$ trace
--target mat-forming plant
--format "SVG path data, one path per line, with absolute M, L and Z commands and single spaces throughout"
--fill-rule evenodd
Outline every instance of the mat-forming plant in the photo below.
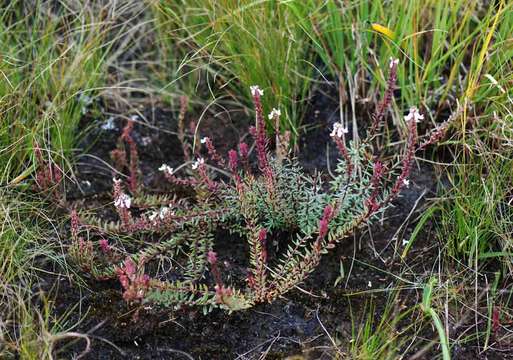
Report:
M 128 183 L 117 178 L 113 180 L 113 208 L 117 211 L 118 220 L 108 222 L 79 210 L 71 210 L 71 237 L 70 256 L 83 272 L 96 279 L 118 278 L 122 286 L 124 298 L 131 303 L 148 303 L 166 307 L 201 306 L 206 311 L 219 307 L 232 311 L 248 308 L 258 303 L 272 301 L 301 283 L 319 264 L 321 258 L 349 235 L 382 212 L 407 184 L 414 154 L 417 149 L 417 122 L 423 118 L 415 107 L 405 118 L 408 130 L 407 141 L 399 162 L 385 164 L 380 159 L 380 152 L 372 144 L 392 100 L 398 61 L 391 61 L 389 80 L 383 99 L 373 116 L 366 141 L 346 142 L 348 130 L 340 123 L 334 123 L 331 137 L 339 151 L 340 158 L 330 181 L 323 181 L 326 177 L 319 174 L 308 175 L 287 152 L 286 136 L 276 134 L 276 156 L 271 156 L 261 102 L 263 92 L 257 85 L 251 88 L 256 116 L 256 126 L 250 129 L 254 142 L 254 160 L 248 144 L 240 143 L 237 150 L 230 150 L 225 158 L 218 152 L 210 138 L 202 138 L 197 145 L 205 148 L 206 158 L 202 158 L 187 141 L 183 133 L 186 101 L 182 101 L 178 127 L 186 160 L 196 158 L 176 171 L 164 163 L 159 169 L 180 193 L 193 194 L 186 197 L 173 194 L 147 195 L 140 184 L 136 145 L 131 136 L 133 124 L 129 121 L 112 156 L 118 170 L 128 169 Z M 218 258 L 215 239 L 222 236 L 247 242 L 249 265 L 244 279 L 233 279 L 228 283 L 224 265 Z M 279 121 L 280 110 L 272 110 L 269 120 Z M 439 139 L 442 129 L 428 141 Z M 222 175 L 214 176 L 216 169 L 223 169 Z

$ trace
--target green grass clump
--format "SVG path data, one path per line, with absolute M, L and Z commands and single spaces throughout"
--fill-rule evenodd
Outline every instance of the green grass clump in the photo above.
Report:
M 511 40 L 509 33 L 513 20 L 511 3 L 501 2 L 494 6 L 485 6 L 479 0 L 462 0 L 447 2 L 431 1 L 393 1 L 389 2 L 375 1 L 341 2 L 334 0 L 327 0 L 319 6 L 319 2 L 311 0 L 302 2 L 287 2 L 311 40 L 314 48 L 327 68 L 341 83 L 341 89 L 344 93 L 348 90 L 351 97 L 368 99 L 374 95 L 377 84 L 384 81 L 384 73 L 390 57 L 400 58 L 403 65 L 398 75 L 398 86 L 401 91 L 401 100 L 407 104 L 421 104 L 432 111 L 430 117 L 436 121 L 438 113 L 456 99 L 469 96 L 468 89 L 476 86 L 481 72 L 485 71 L 493 76 L 502 74 L 504 63 L 511 60 Z M 488 52 L 486 65 L 483 69 L 479 52 L 484 49 Z M 491 34 L 493 42 L 487 43 L 487 36 Z M 497 76 L 503 85 L 507 79 Z M 487 98 L 482 92 L 480 98 Z M 346 106 L 347 100 L 341 105 Z
M 57 334 L 62 324 L 51 316 L 52 304 L 44 295 L 37 294 L 36 285 L 40 272 L 38 259 L 52 259 L 58 263 L 63 260 L 56 255 L 59 244 L 55 235 L 49 231 L 49 214 L 40 209 L 45 205 L 36 199 L 29 200 L 21 194 L 3 189 L 0 194 L 0 257 L 3 261 L 0 265 L 0 358 L 10 358 L 16 355 L 23 359 L 37 359 L 52 358 L 53 334 Z M 40 305 L 36 304 L 41 297 Z
M 265 91 L 264 109 L 266 113 L 271 111 L 272 106 L 278 107 L 282 110 L 281 125 L 282 130 L 290 130 L 297 136 L 310 87 L 313 68 L 308 40 L 286 3 L 279 1 L 242 1 L 226 0 L 220 1 L 183 0 L 179 1 L 162 1 L 156 4 L 159 21 L 159 29 L 162 41 L 170 43 L 173 48 L 182 49 L 186 46 L 187 56 L 183 64 L 206 64 L 209 68 L 209 86 L 215 94 L 219 94 L 218 88 L 226 89 L 233 94 L 242 95 L 247 106 L 251 100 L 249 87 L 256 84 Z
M 12 1 L 0 8 L 0 46 L 2 57 L 0 64 L 0 115 L 0 163 L 2 170 L 0 174 L 0 183 L 7 183 L 15 179 L 20 180 L 31 172 L 30 162 L 34 159 L 33 147 L 37 144 L 47 150 L 44 155 L 63 166 L 65 158 L 70 156 L 76 143 L 78 123 L 98 92 L 96 88 L 104 83 L 106 36 L 107 23 L 94 17 L 86 5 L 75 8 L 58 7 L 54 10 L 49 3 L 37 1 L 29 6 L 22 1 Z

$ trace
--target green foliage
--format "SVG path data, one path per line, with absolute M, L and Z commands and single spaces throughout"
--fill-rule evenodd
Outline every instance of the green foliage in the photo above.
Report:
M 0 6 L 0 44 L 2 55 L 0 66 L 0 112 L 2 116 L 0 124 L 0 162 L 2 169 L 0 176 L 0 184 L 11 181 L 18 182 L 28 175 L 33 169 L 30 165 L 34 155 L 33 149 L 36 143 L 46 150 L 44 156 L 52 163 L 56 162 L 63 168 L 70 156 L 76 142 L 78 124 L 85 111 L 89 110 L 97 92 L 96 88 L 104 84 L 104 71 L 106 51 L 110 44 L 106 36 L 108 27 L 101 19 L 94 18 L 86 5 L 73 8 L 62 7 L 54 13 L 49 2 L 39 1 L 30 2 L 18 1 L 11 1 Z
M 349 96 L 365 98 L 372 97 L 377 86 L 385 80 L 381 69 L 386 69 L 389 57 L 399 58 L 404 65 L 397 76 L 403 104 L 420 104 L 437 112 L 445 107 L 447 100 L 458 99 L 462 101 L 472 95 L 479 102 L 489 100 L 489 87 L 482 87 L 477 84 L 480 74 L 490 73 L 504 87 L 511 75 L 512 47 L 507 45 L 511 39 L 508 32 L 512 24 L 512 4 L 504 1 L 488 6 L 477 0 L 462 0 L 442 2 L 436 0 L 422 1 L 370 1 L 348 2 L 329 0 L 323 2 L 311 1 L 288 1 L 287 5 L 295 15 L 328 70 L 342 83 L 341 91 L 349 90 Z M 381 62 L 381 67 L 375 66 Z
M 156 196 L 145 196 L 142 188 L 134 189 L 136 195 L 133 200 L 121 189 L 121 180 L 114 179 L 114 205 L 121 221 L 102 226 L 102 219 L 92 215 L 82 216 L 80 221 L 72 211 L 70 257 L 81 270 L 97 278 L 111 277 L 117 273 L 124 288 L 138 289 L 126 296 L 128 301 L 140 300 L 174 308 L 182 306 L 201 306 L 207 311 L 216 306 L 232 311 L 248 308 L 259 302 L 270 302 L 292 289 L 318 267 L 322 256 L 338 243 L 383 210 L 398 193 L 410 171 L 411 163 L 408 156 L 415 150 L 416 143 L 409 140 L 400 171 L 400 175 L 393 181 L 397 171 L 391 165 L 385 177 L 385 168 L 379 161 L 379 148 L 373 149 L 370 140 L 362 143 L 353 142 L 346 148 L 340 123 L 335 124 L 332 136 L 341 154 L 330 184 L 323 184 L 322 174 L 308 175 L 294 159 L 273 157 L 267 152 L 263 115 L 259 106 L 260 96 L 256 90 L 254 98 L 257 115 L 257 129 L 254 133 L 259 170 L 258 174 L 252 171 L 245 151 L 230 151 L 227 173 L 232 175 L 225 181 L 213 180 L 203 158 L 198 159 L 184 178 L 178 178 L 173 169 L 164 164 L 160 169 L 175 186 L 189 187 L 194 194 L 179 200 L 172 194 L 160 199 L 174 199 L 158 205 Z M 225 285 L 215 251 L 215 237 L 222 228 L 246 240 L 249 248 L 249 264 L 247 279 L 234 279 L 230 285 Z M 109 241 L 109 247 L 95 245 L 97 239 L 115 233 L 128 237 L 126 241 Z M 226 166 L 209 139 L 204 139 L 210 158 L 221 166 Z M 415 119 L 416 109 L 410 109 L 409 131 L 416 131 Z M 152 268 L 150 282 L 143 275 L 145 266 Z M 162 261 L 173 264 L 167 272 L 158 264 Z M 287 235 L 281 240 L 267 241 L 280 233 Z M 272 243 L 276 243 L 275 255 L 270 256 Z M 248 282 L 246 287 L 238 287 L 241 281 Z M 409 139 L 416 139 L 416 134 L 410 134 Z M 205 271 L 209 262 L 210 272 Z M 130 148 L 131 155 L 137 149 Z M 239 166 L 239 155 L 243 166 Z
M 405 334 L 411 331 L 415 327 L 421 324 L 403 323 L 409 316 L 414 316 L 415 308 L 400 309 L 397 304 L 398 298 L 398 294 L 393 292 L 394 296 L 389 296 L 383 309 L 377 310 L 375 300 L 371 298 L 365 305 L 363 309 L 357 314 L 352 314 L 352 331 L 349 349 L 351 359 L 367 360 L 368 359 L 397 359 L 405 345 Z

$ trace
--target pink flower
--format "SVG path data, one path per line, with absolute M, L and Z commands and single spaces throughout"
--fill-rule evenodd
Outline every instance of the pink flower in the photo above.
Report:
M 323 214 L 323 216 L 319 222 L 319 239 L 323 239 L 327 234 L 329 229 L 329 224 L 334 216 L 335 212 L 333 207 L 332 206 L 328 204 L 324 209 Z
M 124 263 L 124 270 L 127 275 L 130 276 L 134 275 L 136 272 L 136 266 L 134 262 L 131 258 L 127 258 Z
M 238 163 L 238 156 L 236 151 L 232 149 L 228 152 L 229 162 L 229 166 L 230 170 L 234 173 L 237 171 Z
M 241 157 L 243 161 L 247 161 L 249 152 L 249 147 L 246 143 L 242 142 L 239 145 L 239 149 Z
M 265 244 L 266 236 L 267 238 L 267 229 L 263 228 L 259 231 L 258 237 L 259 241 L 263 244 Z
M 216 252 L 212 251 L 209 251 L 207 255 L 207 261 L 212 265 L 216 264 L 217 260 L 217 256 Z
M 261 245 L 261 257 L 263 262 L 265 263 L 267 261 L 268 253 L 267 255 L 266 243 L 267 233 L 267 229 L 263 228 L 259 231 L 258 235 L 258 239 Z
M 106 253 L 110 252 L 111 249 L 107 239 L 102 239 L 99 241 L 99 245 L 102 252 Z

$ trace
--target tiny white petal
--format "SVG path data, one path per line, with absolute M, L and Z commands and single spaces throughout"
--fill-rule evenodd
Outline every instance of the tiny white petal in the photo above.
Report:
M 166 164 L 162 164 L 159 168 L 159 172 L 160 171 L 170 174 L 168 175 L 172 175 L 174 171 L 174 169 L 170 167 Z
M 143 146 L 147 146 L 151 144 L 152 140 L 152 138 L 148 136 L 146 136 L 141 138 Z
M 160 219 L 164 219 L 167 214 L 170 213 L 170 209 L 168 207 L 164 207 L 160 209 L 159 215 Z
M 399 59 L 396 59 L 390 58 L 390 65 L 389 65 L 391 69 L 395 64 L 396 66 L 399 62 Z
M 208 138 L 207 137 L 203 137 L 200 141 L 201 144 L 205 144 L 207 142 Z
M 271 120 L 275 118 L 276 117 L 282 116 L 281 115 L 281 111 L 279 109 L 273 108 L 271 112 L 270 112 L 268 116 L 269 120 Z
M 202 158 L 198 158 L 192 165 L 192 169 L 194 170 L 198 169 L 199 166 L 203 164 L 204 164 L 204 159 Z
M 116 129 L 115 123 L 114 120 L 115 120 L 113 116 L 112 116 L 108 118 L 105 123 L 101 125 L 101 128 L 104 130 L 112 130 Z
M 331 137 L 335 137 L 341 138 L 343 135 L 348 133 L 348 129 L 343 126 L 342 123 L 337 122 L 333 124 L 333 129 L 330 135 Z
M 403 184 L 407 187 L 409 187 L 410 183 L 411 182 L 407 179 L 403 179 Z
M 131 198 L 126 194 L 122 193 L 115 199 L 114 204 L 117 208 L 124 208 L 129 209 L 131 206 Z
M 371 288 L 372 286 L 372 285 L 371 281 L 368 281 L 368 287 Z
M 408 114 L 404 117 L 405 121 L 409 121 L 413 120 L 418 123 L 419 121 L 424 119 L 424 116 L 420 114 L 417 108 L 415 107 L 411 107 Z
M 263 90 L 260 89 L 258 85 L 252 85 L 254 86 L 250 86 L 250 88 L 252 96 L 256 96 L 258 95 L 263 96 L 264 93 Z
M 403 239 L 402 242 L 403 247 L 404 246 L 408 245 L 409 241 L 410 240 Z

